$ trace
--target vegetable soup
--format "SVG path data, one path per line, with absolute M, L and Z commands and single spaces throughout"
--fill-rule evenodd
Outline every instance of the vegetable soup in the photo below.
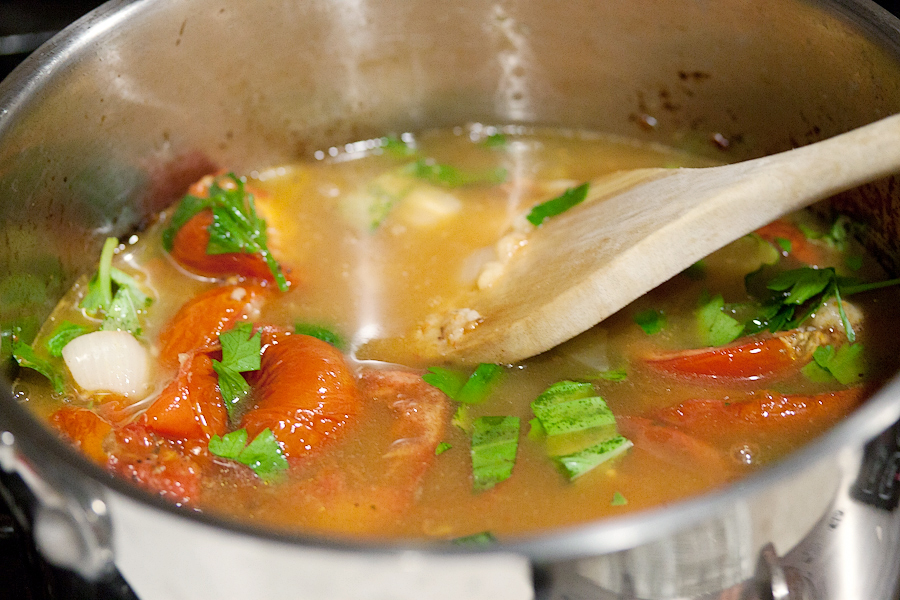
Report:
M 436 315 L 467 291 L 492 286 L 528 245 L 529 232 L 585 199 L 590 180 L 619 169 L 706 166 L 710 161 L 673 149 L 585 132 L 472 125 L 358 142 L 320 152 L 305 162 L 236 175 L 225 171 L 202 178 L 149 228 L 125 240 L 107 239 L 95 273 L 85 274 L 59 304 L 34 340 L 14 339 L 14 356 L 22 368 L 15 387 L 18 398 L 91 459 L 149 491 L 187 508 L 290 531 L 441 540 L 490 540 L 583 522 L 673 502 L 726 484 L 764 467 L 823 432 L 852 410 L 897 369 L 899 359 L 895 285 L 854 240 L 857 225 L 844 217 L 823 223 L 805 211 L 776 222 L 719 250 L 590 330 L 546 353 L 517 364 L 468 364 L 426 362 L 401 340 L 428 333 Z M 455 336 L 479 323 L 471 314 Z

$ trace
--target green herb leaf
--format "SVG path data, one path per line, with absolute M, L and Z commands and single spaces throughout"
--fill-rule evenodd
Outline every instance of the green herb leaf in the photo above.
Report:
M 111 303 L 105 312 L 105 315 L 100 328 L 101 330 L 114 331 L 118 330 L 131 332 L 136 335 L 141 335 L 141 328 L 137 309 L 134 304 L 132 295 L 128 292 L 126 288 L 120 288 L 115 294 Z
M 150 296 L 142 291 L 141 286 L 136 279 L 124 272 L 114 267 L 110 267 L 110 279 L 117 285 L 119 290 L 123 290 L 128 293 L 131 297 L 132 302 L 137 309 L 142 309 L 148 307 L 152 304 L 153 300 Z
M 498 541 L 490 532 L 486 531 L 467 536 L 456 538 L 451 542 L 454 544 L 464 546 L 489 546 L 494 544 Z
M 468 433 L 472 430 L 472 420 L 470 408 L 471 405 L 463 404 L 459 404 L 453 416 L 451 421 L 454 426 Z
M 848 385 L 860 382 L 865 374 L 865 363 L 863 353 L 863 346 L 859 344 L 848 344 L 840 347 L 836 350 L 830 345 L 817 348 L 813 354 L 813 364 L 828 372 L 843 385 Z M 804 374 L 814 380 L 817 375 L 813 369 L 804 368 Z
M 696 312 L 701 338 L 706 346 L 721 346 L 729 343 L 739 337 L 744 329 L 744 325 L 732 317 L 723 312 L 724 300 L 720 294 L 702 304 Z
M 465 383 L 467 378 L 464 374 L 458 371 L 437 366 L 428 367 L 428 372 L 421 377 L 424 381 L 440 390 L 450 398 L 454 399 Z
M 214 435 L 210 440 L 208 446 L 210 452 L 215 455 L 236 461 L 249 467 L 264 481 L 273 481 L 278 474 L 287 468 L 288 464 L 274 435 L 270 429 L 266 428 L 247 445 L 248 435 L 246 429 L 241 429 L 222 436 Z
M 615 426 L 615 417 L 603 399 L 595 394 L 593 387 L 590 383 L 582 383 L 570 381 L 561 381 L 551 386 L 532 402 L 531 407 L 547 434 L 551 436 L 569 433 L 599 427 Z
M 526 217 L 531 224 L 538 226 L 542 224 L 546 219 L 560 214 L 581 203 L 586 199 L 590 183 L 586 182 L 576 187 L 567 189 L 561 195 L 557 197 L 534 206 Z
M 24 343 L 18 340 L 14 340 L 12 344 L 12 353 L 19 366 L 31 369 L 39 373 L 48 379 L 53 386 L 54 390 L 57 394 L 62 394 L 66 391 L 63 379 L 59 372 L 46 360 L 38 356 L 30 345 Z
M 69 342 L 78 337 L 92 331 L 90 327 L 83 325 L 76 324 L 70 321 L 66 320 L 58 325 L 44 344 L 51 356 L 58 358 L 62 356 L 62 350 Z
M 440 442 L 436 447 L 434 453 L 437 456 L 443 453 L 452 448 L 451 444 L 447 442 Z
M 790 253 L 792 250 L 792 244 L 791 240 L 785 238 L 778 237 L 774 238 L 776 243 L 784 253 Z
M 414 147 L 400 138 L 392 136 L 382 137 L 380 141 L 380 148 L 386 153 L 398 158 L 403 158 L 415 155 L 416 151 Z
M 622 495 L 619 491 L 615 491 L 612 499 L 610 503 L 611 506 L 623 506 L 628 504 L 628 502 L 624 495 Z
M 429 182 L 433 184 L 448 187 L 459 187 L 478 184 L 499 184 L 504 182 L 508 175 L 506 169 L 501 168 L 481 173 L 466 173 L 452 166 L 440 164 L 431 159 L 420 159 L 407 166 L 408 172 L 415 177 Z
M 591 375 L 590 379 L 600 379 L 613 382 L 618 382 L 627 380 L 628 376 L 626 369 L 614 369 L 597 372 Z
M 206 250 L 208 254 L 219 254 L 236 252 L 259 255 L 266 263 L 276 283 L 281 291 L 287 291 L 288 284 L 277 262 L 268 250 L 266 228 L 266 222 L 256 213 L 254 197 L 245 191 L 243 181 L 230 172 L 227 176 L 234 184 L 233 189 L 224 189 L 216 179 L 210 186 L 208 197 L 203 199 L 190 196 L 184 197 L 173 215 L 172 221 L 163 234 L 163 243 L 166 249 L 171 251 L 175 236 L 180 228 L 199 212 L 208 209 L 212 209 L 213 221 L 208 228 L 210 239 Z
M 770 280 L 767 287 L 771 290 L 782 292 L 787 291 L 787 295 L 782 302 L 786 304 L 803 304 L 814 297 L 823 293 L 834 280 L 835 276 L 833 269 L 824 269 L 803 268 L 780 273 Z
M 239 322 L 231 329 L 220 334 L 219 339 L 222 346 L 222 361 L 212 360 L 213 368 L 219 376 L 218 380 L 221 393 L 230 417 L 234 419 L 236 407 L 246 398 L 250 391 L 250 387 L 240 373 L 258 370 L 261 364 L 261 335 L 259 331 L 253 334 L 253 325 L 248 322 Z
M 471 447 L 471 454 L 473 478 L 473 490 L 477 492 L 488 490 L 510 477 L 515 464 L 520 423 L 518 417 L 506 416 L 489 416 L 476 419 L 473 424 Z
M 244 321 L 235 324 L 233 328 L 220 334 L 219 338 L 222 348 L 223 363 L 237 372 L 245 372 L 259 370 L 261 362 L 261 332 L 253 333 L 253 324 Z
M 482 402 L 491 392 L 502 379 L 504 372 L 502 367 L 496 364 L 480 363 L 453 399 L 459 402 L 469 404 L 476 404 Z
M 116 238 L 110 237 L 105 240 L 101 253 L 98 270 L 89 282 L 86 293 L 78 306 L 85 310 L 88 314 L 95 315 L 108 309 L 112 302 L 113 298 L 112 281 L 110 272 L 112 268 L 111 264 L 118 242 Z
M 632 442 L 619 435 L 583 450 L 569 455 L 556 457 L 557 461 L 571 480 L 578 478 L 601 464 L 610 460 L 623 453 L 633 446 Z
M 482 145 L 489 148 L 501 148 L 506 146 L 508 142 L 507 138 L 504 134 L 500 133 L 496 133 L 488 136 L 484 138 L 481 142 Z
M 326 342 L 339 349 L 343 349 L 345 345 L 343 339 L 336 333 L 328 328 L 316 325 L 304 323 L 297 323 L 295 326 L 295 333 L 311 336 Z
M 663 312 L 655 309 L 647 309 L 634 315 L 633 320 L 647 335 L 652 335 L 660 332 L 666 326 L 666 318 Z

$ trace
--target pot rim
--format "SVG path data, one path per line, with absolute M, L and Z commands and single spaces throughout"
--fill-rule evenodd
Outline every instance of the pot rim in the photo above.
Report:
M 895 376 L 853 413 L 823 435 L 777 463 L 725 487 L 680 500 L 672 504 L 599 520 L 515 537 L 484 548 L 405 539 L 357 540 L 287 532 L 238 522 L 222 517 L 179 507 L 102 469 L 57 437 L 12 397 L 8 383 L 0 393 L 0 426 L 15 436 L 16 444 L 28 461 L 53 474 L 71 470 L 148 508 L 239 535 L 283 543 L 346 551 L 397 553 L 413 550 L 438 554 L 465 554 L 491 552 L 510 552 L 523 555 L 539 563 L 621 551 L 659 539 L 700 522 L 747 497 L 763 491 L 776 482 L 785 480 L 824 458 L 848 449 L 858 449 L 900 420 L 900 376 Z M 65 64 L 134 14 L 158 4 L 150 0 L 111 0 L 82 17 L 36 50 L 0 84 L 0 141 L 6 134 L 12 121 L 64 68 Z M 890 48 L 900 61 L 900 20 L 869 0 L 803 0 L 848 19 L 884 48 Z M 59 482 L 72 479 L 59 476 Z

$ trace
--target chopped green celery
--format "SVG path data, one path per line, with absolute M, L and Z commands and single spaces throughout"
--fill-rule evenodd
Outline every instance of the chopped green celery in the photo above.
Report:
M 328 328 L 312 324 L 304 323 L 297 323 L 295 326 L 295 333 L 311 336 L 330 344 L 340 349 L 344 349 L 345 345 L 343 338 L 332 330 Z
M 707 346 L 723 346 L 738 338 L 744 330 L 744 324 L 723 312 L 724 300 L 720 294 L 701 304 L 696 313 L 698 325 L 702 341 Z
M 451 540 L 453 544 L 464 546 L 488 546 L 496 543 L 497 539 L 488 531 L 478 533 L 461 537 Z
M 624 495 L 619 492 L 620 491 L 615 491 L 612 499 L 610 503 L 611 506 L 623 506 L 628 504 L 628 502 Z
M 74 323 L 65 319 L 54 330 L 45 342 L 45 346 L 49 352 L 51 356 L 58 358 L 62 356 L 62 349 L 72 340 L 93 330 L 91 327 Z
M 586 199 L 590 183 L 586 182 L 576 187 L 567 189 L 561 195 L 534 206 L 526 217 L 531 224 L 537 226 L 541 225 L 546 219 L 560 214 L 581 203 Z
M 31 369 L 46 377 L 51 383 L 54 389 L 57 394 L 63 394 L 65 391 L 64 381 L 61 375 L 52 365 L 49 361 L 38 356 L 30 345 L 15 339 L 12 344 L 12 354 L 19 366 Z
M 573 454 L 555 457 L 555 459 L 571 480 L 578 478 L 599 465 L 620 455 L 633 446 L 632 442 L 620 435 Z
M 666 326 L 666 318 L 663 312 L 655 309 L 648 309 L 638 313 L 633 316 L 633 321 L 648 335 L 652 335 L 660 332 Z
M 813 354 L 813 361 L 806 365 L 802 371 L 810 380 L 821 382 L 828 379 L 832 377 L 844 385 L 855 384 L 862 380 L 866 369 L 865 360 L 863 354 L 864 349 L 862 344 L 845 344 L 836 350 L 830 345 L 816 348 Z M 823 376 L 823 372 L 830 374 L 829 378 Z
M 604 400 L 595 393 L 592 384 L 569 381 L 561 381 L 552 385 L 532 402 L 531 407 L 547 434 L 551 436 L 615 424 L 615 418 Z
M 506 180 L 508 173 L 506 169 L 500 168 L 478 173 L 468 173 L 449 165 L 440 164 L 431 159 L 422 158 L 406 166 L 406 171 L 415 177 L 436 185 L 447 187 L 460 187 L 469 185 L 486 184 L 494 185 L 502 183 Z
M 520 422 L 519 418 L 511 416 L 486 416 L 474 420 L 471 441 L 471 455 L 473 479 L 473 490 L 479 492 L 488 490 L 511 476 L 516 458 Z
M 273 481 L 288 465 L 276 438 L 270 429 L 266 428 L 247 445 L 248 434 L 245 428 L 231 432 L 223 436 L 213 435 L 209 442 L 208 447 L 211 454 L 236 461 L 249 467 L 263 480 L 269 482 Z
M 549 435 L 543 441 L 547 454 L 553 457 L 573 454 L 617 436 L 618 432 L 615 422 L 613 422 L 586 429 L 559 434 Z

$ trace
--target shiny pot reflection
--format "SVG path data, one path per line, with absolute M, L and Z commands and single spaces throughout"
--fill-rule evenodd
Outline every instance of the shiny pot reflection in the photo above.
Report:
M 240 171 L 311 155 L 315 150 L 383 134 L 470 122 L 532 123 L 593 129 L 694 148 L 723 160 L 737 160 L 802 145 L 861 125 L 900 110 L 900 54 L 898 22 L 869 2 L 639 0 L 599 2 L 514 1 L 403 2 L 140 0 L 102 7 L 41 49 L 0 87 L 0 322 L 29 328 L 40 322 L 78 274 L 89 268 L 106 234 L 125 235 L 179 195 L 191 180 L 219 165 Z M 773 469 L 720 492 L 651 511 L 524 539 L 481 552 L 414 545 L 344 544 L 261 531 L 176 509 L 108 476 L 57 441 L 8 396 L 1 405 L 0 465 L 20 473 L 39 498 L 34 535 L 50 560 L 100 578 L 115 564 L 141 598 L 529 598 L 892 598 L 898 578 L 900 527 L 893 490 L 900 383 L 893 382 L 836 430 Z M 900 193 L 891 179 L 835 199 L 835 205 L 868 225 L 867 244 L 893 273 L 900 271 Z

